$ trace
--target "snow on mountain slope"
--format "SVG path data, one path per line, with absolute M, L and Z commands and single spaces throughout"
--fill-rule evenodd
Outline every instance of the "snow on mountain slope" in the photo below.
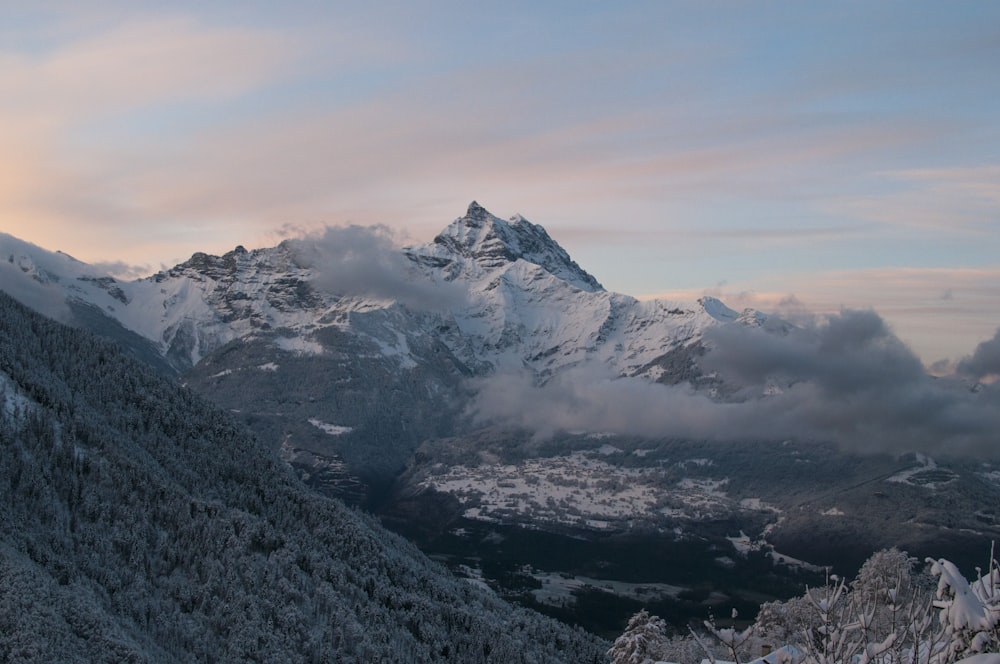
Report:
M 518 214 L 508 222 L 494 216 L 473 201 L 464 217 L 457 219 L 429 244 L 406 249 L 406 253 L 430 278 L 465 282 L 468 302 L 450 313 L 471 355 L 467 361 L 486 360 L 496 369 L 530 368 L 543 377 L 588 361 L 598 361 L 622 375 L 646 375 L 657 378 L 651 363 L 670 351 L 699 341 L 705 328 L 738 319 L 739 315 L 712 297 L 688 304 L 659 300 L 642 302 L 630 296 L 607 292 L 593 277 L 581 269 L 545 231 Z M 461 358 L 462 349 L 453 348 Z
M 508 221 L 497 218 L 473 200 L 464 216 L 454 221 L 429 244 L 408 251 L 411 258 L 438 268 L 444 268 L 449 280 L 461 277 L 476 280 L 496 269 L 501 269 L 519 260 L 534 265 L 581 290 L 592 292 L 604 290 L 597 280 L 572 261 L 566 251 L 553 240 L 542 227 L 531 223 L 521 215 L 516 215 Z
M 303 258 L 304 241 L 286 241 L 275 247 L 248 251 L 241 246 L 220 257 L 197 253 L 180 265 L 146 278 L 128 282 L 115 280 L 63 254 L 50 253 L 8 236 L 0 236 L 0 255 L 8 258 L 2 286 L 33 306 L 46 299 L 88 304 L 150 342 L 178 369 L 184 370 L 235 339 L 270 337 L 276 347 L 324 352 L 315 339 L 316 332 L 333 325 L 370 340 L 381 353 L 407 369 L 421 363 L 410 348 L 421 339 L 436 338 L 476 373 L 527 368 L 544 377 L 585 362 L 597 361 L 620 374 L 659 378 L 664 371 L 654 363 L 666 353 L 697 343 L 706 328 L 735 321 L 752 324 L 765 318 L 756 312 L 737 313 L 711 297 L 692 303 L 645 301 L 607 291 L 540 227 L 517 215 L 505 222 L 473 201 L 465 215 L 455 220 L 430 243 L 402 249 L 411 280 L 442 288 L 459 284 L 465 296 L 436 311 L 418 311 L 396 298 L 336 292 L 317 279 L 324 267 Z

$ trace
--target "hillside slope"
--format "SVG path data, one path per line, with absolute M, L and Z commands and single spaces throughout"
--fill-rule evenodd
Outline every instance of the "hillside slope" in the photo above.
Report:
M 306 489 L 234 419 L 126 357 L 112 345 L 40 317 L 0 293 L 0 575 L 0 657 L 6 661 L 37 662 L 68 661 L 361 661 L 601 661 L 605 643 L 558 623 L 512 607 L 470 583 L 456 579 L 369 518 Z

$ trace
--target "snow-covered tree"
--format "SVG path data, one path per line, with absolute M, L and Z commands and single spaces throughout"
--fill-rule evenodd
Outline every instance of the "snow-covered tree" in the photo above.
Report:
M 719 628 L 713 619 L 704 622 L 704 626 L 715 639 L 722 645 L 731 661 L 737 664 L 742 660 L 741 654 L 749 644 L 751 637 L 755 635 L 756 626 L 752 625 L 741 631 L 734 627 L 726 628 Z M 735 608 L 732 613 L 734 623 L 738 616 Z M 711 652 L 706 651 L 712 660 Z
M 650 664 L 658 659 L 665 647 L 667 642 L 665 621 L 658 617 L 650 615 L 646 610 L 642 610 L 630 618 L 626 629 L 622 635 L 617 638 L 607 654 L 612 658 L 613 664 Z
M 773 660 L 788 664 L 1000 664 L 1000 566 L 992 555 L 986 574 L 977 569 L 977 577 L 971 584 L 954 564 L 944 559 L 926 559 L 937 582 L 936 591 L 915 581 L 913 566 L 916 560 L 896 548 L 875 553 L 862 567 L 853 583 L 832 575 L 823 587 L 809 589 L 802 597 L 762 605 L 755 624 L 744 630 L 717 627 L 713 621 L 706 621 L 707 636 L 692 635 L 710 661 L 716 661 L 720 650 L 729 661 L 747 661 L 747 652 L 759 650 L 759 643 L 791 646 Z M 660 637 L 662 632 L 644 610 L 632 618 L 628 628 L 609 653 L 618 662 L 636 663 L 671 658 L 673 643 Z M 694 661 L 689 657 L 673 661 Z
M 1000 653 L 1000 570 L 995 559 L 991 558 L 990 565 L 985 576 L 980 570 L 978 579 L 971 585 L 953 563 L 944 559 L 927 559 L 933 574 L 939 578 L 934 605 L 939 611 L 939 620 L 947 640 L 947 648 L 940 661 L 952 661 L 957 657 L 966 657 L 981 653 Z

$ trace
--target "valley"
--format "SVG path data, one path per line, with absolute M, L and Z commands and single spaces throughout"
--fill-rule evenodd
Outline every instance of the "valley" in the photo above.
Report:
M 382 513 L 383 523 L 414 540 L 425 552 L 447 563 L 455 573 L 488 584 L 506 597 L 592 629 L 614 631 L 615 625 L 643 607 L 656 606 L 655 612 L 682 631 L 688 622 L 735 609 L 751 617 L 760 603 L 801 593 L 804 586 L 821 584 L 827 571 L 852 575 L 873 550 L 898 546 L 919 556 L 944 550 L 967 567 L 979 564 L 981 543 L 1000 534 L 997 522 L 981 513 L 997 493 L 992 466 L 954 461 L 946 466 L 924 456 L 849 458 L 829 448 L 781 443 L 699 443 L 569 434 L 540 443 L 527 435 L 485 431 L 465 439 L 428 442 L 416 454 L 427 462 L 409 467 Z

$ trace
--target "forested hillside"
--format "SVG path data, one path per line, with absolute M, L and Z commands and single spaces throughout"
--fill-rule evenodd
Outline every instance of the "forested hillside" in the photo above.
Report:
M 230 416 L 125 356 L 108 343 L 44 319 L 0 293 L 0 660 L 22 662 L 111 661 L 416 661 L 577 662 L 602 661 L 608 644 L 531 612 L 515 609 L 470 583 L 455 579 L 401 538 L 384 531 L 374 520 L 304 488 L 285 467 Z

